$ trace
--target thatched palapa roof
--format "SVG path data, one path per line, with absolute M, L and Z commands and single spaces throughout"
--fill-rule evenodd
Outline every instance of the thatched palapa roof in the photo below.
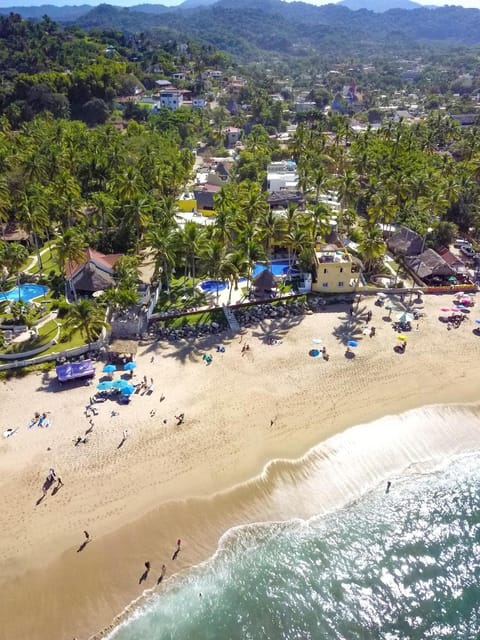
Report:
M 253 284 L 256 289 L 265 290 L 271 290 L 277 286 L 277 280 L 270 270 L 266 269 L 259 273 L 253 280 Z

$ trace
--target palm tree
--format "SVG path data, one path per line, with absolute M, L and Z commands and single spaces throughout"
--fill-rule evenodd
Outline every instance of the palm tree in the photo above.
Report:
M 33 237 L 33 239 L 36 251 L 40 277 L 42 274 L 43 266 L 40 251 L 38 238 L 39 234 L 44 233 L 49 226 L 50 220 L 48 215 L 46 203 L 42 193 L 38 188 L 34 187 L 29 190 L 25 190 L 22 194 L 17 213 L 17 219 L 26 232 Z
M 109 326 L 105 319 L 105 308 L 90 300 L 82 299 L 70 305 L 65 318 L 65 323 L 68 332 L 72 333 L 78 331 L 85 337 L 89 345 L 97 338 L 103 329 Z
M 386 250 L 386 246 L 383 240 L 382 233 L 378 226 L 369 224 L 368 223 L 363 225 L 362 236 L 359 245 L 359 251 L 365 261 L 366 270 L 369 270 L 384 254 Z
M 216 281 L 216 300 L 218 306 L 219 290 L 219 285 L 221 281 L 228 279 L 235 270 L 235 266 L 232 261 L 232 257 L 227 248 L 221 241 L 214 239 L 207 244 L 201 257 L 204 270 L 212 279 Z
M 73 268 L 75 264 L 79 264 L 85 259 L 85 252 L 87 245 L 81 233 L 75 228 L 69 228 L 63 235 L 58 237 L 55 246 L 57 261 L 61 272 L 64 276 L 70 287 L 74 297 L 76 300 L 76 291 L 71 277 Z
M 185 257 L 185 281 L 188 272 L 193 281 L 192 285 L 193 289 L 195 287 L 196 271 L 196 261 L 204 246 L 205 238 L 204 229 L 193 221 L 187 221 L 183 229 L 178 233 L 178 237 L 180 248 Z
M 157 224 L 150 227 L 145 236 L 145 243 L 148 249 L 153 252 L 155 264 L 155 276 L 161 275 L 162 281 L 166 288 L 168 295 L 170 290 L 170 275 L 175 264 L 176 252 L 178 245 L 176 233 L 173 227 L 167 227 Z

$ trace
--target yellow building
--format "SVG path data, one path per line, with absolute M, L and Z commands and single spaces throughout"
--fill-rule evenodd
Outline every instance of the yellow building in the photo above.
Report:
M 361 265 L 360 261 L 350 256 L 345 249 L 332 244 L 325 244 L 323 245 L 317 245 L 315 249 L 315 263 L 316 275 L 312 284 L 312 291 L 319 293 L 348 293 L 354 291 L 359 283 L 361 269 Z

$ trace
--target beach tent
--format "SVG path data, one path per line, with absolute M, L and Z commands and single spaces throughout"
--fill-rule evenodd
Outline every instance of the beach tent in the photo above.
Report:
M 62 383 L 74 379 L 89 378 L 95 376 L 95 371 L 91 360 L 85 360 L 83 361 L 64 364 L 56 367 L 56 373 L 58 381 Z

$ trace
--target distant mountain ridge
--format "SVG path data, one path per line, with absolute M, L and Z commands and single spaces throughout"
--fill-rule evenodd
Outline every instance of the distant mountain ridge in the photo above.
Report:
M 335 52 L 339 47 L 353 55 L 361 51 L 376 52 L 394 47 L 409 56 L 426 44 L 480 45 L 480 10 L 451 6 L 433 8 L 421 7 L 408 10 L 396 8 L 381 12 L 352 10 L 341 4 L 315 5 L 297 1 L 285 2 L 277 0 L 188 0 L 180 5 L 172 6 L 143 4 L 128 8 L 117 7 L 105 4 L 94 7 L 54 7 L 50 17 L 65 24 L 74 24 L 84 29 L 117 29 L 129 34 L 154 30 L 163 32 L 163 36 L 182 40 L 195 39 L 245 60 L 251 60 L 263 52 L 263 56 L 271 57 L 272 53 L 291 56 L 308 55 L 315 52 Z M 48 6 L 34 8 L 38 19 L 48 11 Z M 402 2 L 406 0 L 383 0 L 382 7 L 387 2 Z M 0 11 L 6 13 L 20 8 L 11 7 Z M 72 17 L 71 10 L 86 11 Z M 61 9 L 66 10 L 63 18 L 56 12 Z M 380 0 L 362 0 L 363 3 L 374 3 Z M 360 0 L 345 0 L 352 3 Z
M 364 9 L 379 13 L 382 13 L 391 9 L 401 9 L 410 10 L 422 8 L 424 6 L 411 0 L 342 0 L 338 4 L 354 11 Z

